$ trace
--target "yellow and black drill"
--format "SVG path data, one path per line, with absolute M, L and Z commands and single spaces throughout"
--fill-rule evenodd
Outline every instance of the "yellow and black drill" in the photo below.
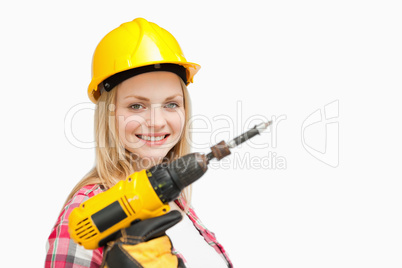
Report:
M 230 154 L 230 149 L 235 147 L 265 130 L 271 123 L 271 121 L 258 125 L 227 143 L 223 141 L 212 147 L 210 153 L 206 155 L 198 153 L 191 153 L 169 163 L 163 163 L 155 166 L 147 170 L 136 172 L 129 176 L 126 180 L 118 182 L 117 184 L 108 190 L 95 196 L 84 202 L 78 207 L 73 210 L 69 217 L 69 230 L 71 238 L 77 243 L 83 246 L 87 249 L 95 249 L 104 245 L 115 238 L 115 234 L 121 229 L 129 227 L 132 223 L 137 221 L 155 217 L 165 214 L 170 210 L 168 203 L 178 198 L 183 189 L 197 180 L 206 172 L 209 161 L 215 158 L 219 160 Z

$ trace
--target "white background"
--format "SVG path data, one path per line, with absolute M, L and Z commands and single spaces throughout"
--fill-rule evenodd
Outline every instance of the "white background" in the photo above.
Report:
M 272 143 L 274 129 L 254 139 L 254 143 L 268 145 L 265 149 L 255 148 L 249 143 L 233 151 L 229 165 L 221 168 L 214 167 L 200 180 L 194 184 L 193 205 L 205 224 L 213 231 L 229 253 L 236 267 L 401 267 L 402 233 L 401 200 L 401 116 L 402 26 L 401 7 L 397 1 L 66 1 L 26 1 L 2 2 L 0 55 L 1 69 L 1 150 L 2 154 L 1 229 L 3 263 L 16 262 L 11 267 L 43 267 L 46 240 L 69 191 L 94 164 L 94 150 L 81 148 L 93 140 L 92 122 L 93 108 L 86 96 L 86 88 L 90 81 L 90 69 L 92 54 L 97 44 L 104 35 L 124 22 L 143 17 L 170 31 L 178 40 L 188 60 L 203 66 L 189 87 L 195 115 L 202 115 L 209 119 L 212 129 L 206 134 L 204 122 L 196 121 L 194 126 L 205 130 L 194 134 L 196 142 L 212 145 L 222 139 L 232 138 L 258 121 L 246 126 L 246 119 L 282 117 L 276 126 L 275 147 Z M 175 246 L 186 256 L 192 267 L 226 267 L 222 261 L 213 259 L 214 253 L 190 227 L 184 220 L 182 231 L 171 230 Z M 337 103 L 332 126 L 325 131 L 325 121 L 303 131 L 303 123 L 312 114 L 333 102 Z M 326 150 L 332 166 L 311 155 L 306 148 L 325 149 L 326 139 L 328 145 L 340 150 Z M 266 159 L 270 152 L 286 161 L 282 170 L 274 166 L 258 166 L 259 159 Z M 247 154 L 256 159 L 254 165 L 236 166 L 235 160 Z M 77 104 L 87 108 L 77 113 L 65 128 L 65 120 Z M 78 147 L 65 132 L 72 131 L 78 141 L 87 142 Z M 223 120 L 216 116 L 232 117 L 232 126 Z M 226 127 L 226 133 L 212 133 Z M 197 151 L 208 152 L 208 147 Z

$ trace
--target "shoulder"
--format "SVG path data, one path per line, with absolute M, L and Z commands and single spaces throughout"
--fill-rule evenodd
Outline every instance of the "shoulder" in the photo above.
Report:
M 72 198 L 68 203 L 74 203 L 78 202 L 80 203 L 86 200 L 82 200 L 84 199 L 88 199 L 102 192 L 104 192 L 99 184 L 93 184 L 91 185 L 87 185 L 81 188 L 74 194 Z
M 104 191 L 102 189 L 99 184 L 93 184 L 91 185 L 87 185 L 79 189 L 66 204 L 66 205 L 63 209 L 62 213 L 70 214 L 71 211 L 90 198 Z
M 61 224 L 67 224 L 69 214 L 70 214 L 73 209 L 80 206 L 80 204 L 84 202 L 90 198 L 104 191 L 102 189 L 99 184 L 91 184 L 93 185 L 88 185 L 84 186 L 78 190 L 66 204 L 62 210 L 58 218 L 56 225 Z

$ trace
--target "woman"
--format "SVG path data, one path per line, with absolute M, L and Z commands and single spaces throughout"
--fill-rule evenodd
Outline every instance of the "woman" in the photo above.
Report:
M 103 248 L 87 250 L 75 244 L 70 237 L 68 231 L 68 217 L 73 209 L 89 198 L 106 190 L 136 171 L 148 168 L 164 161 L 168 162 L 190 152 L 188 124 L 186 124 L 190 115 L 190 101 L 186 86 L 192 81 L 200 66 L 194 63 L 187 62 L 178 43 L 171 34 L 159 26 L 144 19 L 139 18 L 123 24 L 106 35 L 98 45 L 93 56 L 92 69 L 92 80 L 88 89 L 89 98 L 96 104 L 95 118 L 96 160 L 95 166 L 74 188 L 68 197 L 65 205 L 48 239 L 48 249 L 45 267 L 98 267 L 102 264 Z M 231 266 L 226 254 L 211 232 L 201 225 L 194 212 L 189 206 L 191 190 L 189 186 L 181 194 L 176 203 L 189 217 L 202 235 Z

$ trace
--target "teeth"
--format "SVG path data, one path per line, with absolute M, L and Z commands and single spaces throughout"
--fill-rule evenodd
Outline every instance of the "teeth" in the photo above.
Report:
M 164 136 L 160 136 L 154 137 L 156 136 L 151 136 L 139 135 L 140 138 L 147 141 L 159 141 L 165 138 L 165 134 Z

